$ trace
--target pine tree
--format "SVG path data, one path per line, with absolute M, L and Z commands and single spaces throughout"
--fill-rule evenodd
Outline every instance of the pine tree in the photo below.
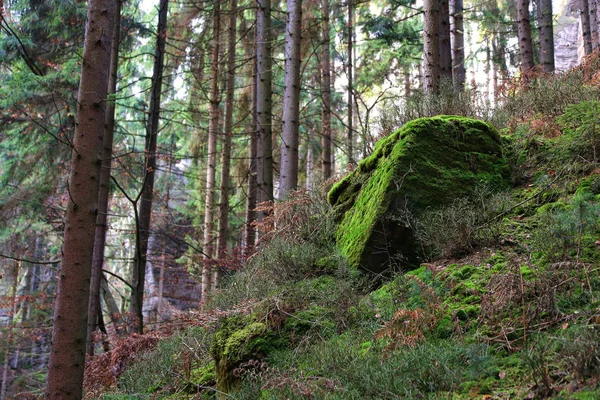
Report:
M 288 14 L 285 33 L 285 74 L 283 108 L 283 115 L 282 119 L 283 125 L 281 152 L 280 197 L 285 198 L 291 190 L 296 190 L 298 182 L 298 161 L 299 127 L 300 75 L 301 56 L 300 52 L 301 42 L 302 3 L 298 0 L 288 0 Z
M 219 105 L 220 101 L 219 86 L 220 23 L 220 6 L 221 0 L 214 1 L 213 20 L 213 32 L 211 56 L 210 99 L 208 143 L 208 159 L 206 176 L 205 197 L 204 234 L 203 245 L 204 261 L 202 267 L 202 276 L 201 299 L 204 304 L 211 289 L 211 283 L 212 279 L 211 274 L 214 255 L 214 217 L 215 187 L 217 152 L 217 141 L 219 125 Z
M 441 0 L 440 3 L 440 66 L 440 76 L 443 81 L 452 82 L 453 75 L 452 62 L 451 34 L 450 23 L 450 19 L 449 0 Z
M 529 8 L 530 0 L 517 0 L 518 24 L 518 33 L 520 56 L 521 73 L 525 73 L 534 68 L 533 48 L 531 32 Z
M 463 4 L 463 0 L 451 0 L 451 22 L 452 56 L 452 68 L 453 84 L 456 92 L 464 92 L 466 78 L 465 63 L 464 22 L 463 14 L 464 10 Z
M 257 0 L 257 32 L 256 36 L 257 44 L 257 84 L 256 95 L 257 99 L 256 108 L 257 132 L 256 138 L 257 144 L 257 202 L 260 203 L 273 200 L 273 165 L 272 122 L 272 70 L 271 15 L 271 0 Z M 257 219 L 261 221 L 265 213 L 259 213 Z
M 440 19 L 439 2 L 435 0 L 424 0 L 424 27 L 423 31 L 424 55 L 424 66 L 423 64 L 424 84 L 426 93 L 437 93 L 440 88 L 440 33 L 439 35 Z
M 90 284 L 90 296 L 88 310 L 87 351 L 89 355 L 94 355 L 94 345 L 92 335 L 97 326 L 97 317 L 100 311 L 100 292 L 107 228 L 108 206 L 110 190 L 110 180 L 113 142 L 115 125 L 115 101 L 108 101 L 106 109 L 106 115 L 105 132 L 103 141 L 102 160 L 98 200 L 98 213 L 93 254 L 92 274 Z M 116 93 L 121 20 L 121 0 L 116 0 L 116 8 L 113 32 L 110 65 L 110 72 L 108 84 L 108 97 Z M 115 326 L 117 332 L 122 333 L 121 326 Z
M 59 277 L 54 320 L 53 336 L 46 392 L 46 399 L 81 399 L 85 358 L 89 289 L 97 212 L 99 178 L 106 112 L 106 104 L 110 66 L 111 41 L 113 29 L 116 6 L 113 0 L 90 0 L 89 4 L 80 83 L 79 89 L 77 121 L 73 145 L 72 163 L 68 189 L 70 202 L 67 211 L 64 238 L 62 263 Z
M 154 199 L 154 186 L 157 162 L 157 144 L 158 128 L 161 109 L 161 101 L 164 65 L 165 49 L 167 33 L 168 0 L 160 0 L 159 7 L 158 26 L 156 39 L 150 100 L 146 130 L 145 158 L 143 174 L 144 178 L 137 217 L 136 236 L 136 252 L 133 265 L 132 274 L 131 312 L 135 318 L 130 325 L 131 331 L 139 333 L 143 333 L 143 301 L 146 273 L 146 267 L 148 256 L 148 244 L 150 233 L 152 210 Z
M 322 32 L 321 78 L 322 92 L 322 133 L 321 144 L 322 148 L 321 157 L 321 166 L 322 176 L 325 181 L 332 176 L 331 159 L 332 128 L 331 121 L 331 109 L 332 105 L 331 98 L 331 67 L 330 21 L 330 13 L 329 0 L 321 0 L 322 13 L 323 17 Z
M 538 0 L 538 18 L 540 46 L 540 61 L 543 71 L 548 72 L 554 72 L 555 67 L 554 56 L 554 42 L 553 23 L 552 0 Z
M 226 88 L 225 115 L 223 141 L 221 163 L 221 175 L 219 208 L 217 246 L 217 256 L 219 260 L 224 260 L 227 254 L 227 243 L 229 238 L 228 229 L 229 207 L 230 168 L 231 160 L 231 152 L 233 132 L 233 116 L 234 96 L 235 74 L 236 54 L 235 49 L 236 38 L 237 8 L 237 0 L 230 0 L 228 35 L 228 52 L 227 67 Z M 219 284 L 221 271 L 218 265 L 214 272 L 213 286 L 217 288 Z

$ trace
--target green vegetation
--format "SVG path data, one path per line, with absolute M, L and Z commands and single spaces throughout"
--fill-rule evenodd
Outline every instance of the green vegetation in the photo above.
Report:
M 156 348 L 127 363 L 107 399 L 150 398 L 322 399 L 471 398 L 524 398 L 590 399 L 599 397 L 600 357 L 598 348 L 600 316 L 600 248 L 600 184 L 590 128 L 594 118 L 580 112 L 597 106 L 590 102 L 571 107 L 567 105 L 550 118 L 565 132 L 559 136 L 536 133 L 537 119 L 506 128 L 502 138 L 481 121 L 443 117 L 414 121 L 377 144 L 376 151 L 329 192 L 329 201 L 335 205 L 329 214 L 324 197 L 298 192 L 280 206 L 272 218 L 278 234 L 265 236 L 263 247 L 253 256 L 246 267 L 229 278 L 224 288 L 209 300 L 210 311 L 200 316 L 205 328 L 191 328 L 161 341 Z M 399 207 L 393 221 L 403 220 L 414 232 L 413 240 L 424 262 L 409 272 L 392 272 L 388 277 L 357 270 L 343 235 L 351 232 L 352 212 L 344 213 L 359 206 L 366 211 L 352 228 L 369 230 L 367 221 Z M 431 126 L 454 129 L 496 147 L 501 146 L 507 162 L 497 152 L 479 157 L 490 167 L 478 166 L 476 175 L 465 161 L 445 167 L 429 164 L 411 175 L 394 161 L 396 154 L 419 149 L 420 136 L 409 132 L 425 132 L 423 140 L 430 145 Z M 422 182 L 430 175 L 454 188 L 450 194 L 431 184 L 417 191 L 413 174 Z M 395 185 L 425 212 L 415 213 L 387 189 Z M 386 268 L 402 267 L 404 260 L 392 256 L 404 244 L 393 242 Z M 512 170 L 513 187 L 507 187 L 507 170 Z M 451 156 L 438 148 L 436 157 Z M 452 138 L 451 145 L 463 143 Z

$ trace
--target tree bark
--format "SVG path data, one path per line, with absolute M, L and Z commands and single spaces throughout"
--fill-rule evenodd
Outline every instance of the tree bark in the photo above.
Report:
M 214 1 L 213 22 L 213 34 L 211 56 L 210 99 L 208 138 L 208 160 L 206 182 L 204 226 L 204 237 L 203 244 L 204 260 L 202 268 L 201 302 L 204 304 L 211 289 L 211 273 L 213 265 L 214 247 L 214 215 L 215 187 L 217 152 L 217 141 L 219 125 L 219 67 L 220 39 L 220 6 L 221 0 Z
M 463 15 L 464 11 L 463 0 L 451 0 L 451 20 L 452 24 L 451 28 L 452 38 L 452 66 L 453 84 L 454 90 L 458 93 L 464 92 L 466 79 L 464 41 L 464 20 Z
M 87 319 L 91 270 L 97 214 L 98 187 L 104 131 L 112 35 L 116 7 L 114 1 L 104 0 L 89 0 L 81 75 L 79 87 L 77 120 L 73 142 L 72 162 L 68 188 L 69 200 L 66 216 L 64 235 L 62 265 L 58 279 L 58 287 L 54 317 L 52 348 L 49 361 L 46 394 L 46 399 L 82 399 L 82 392 L 86 345 Z
M 256 219 L 257 189 L 257 117 L 256 109 L 257 101 L 257 65 L 255 57 L 252 64 L 251 101 L 250 136 L 249 151 L 248 182 L 248 189 L 246 208 L 246 222 L 244 236 L 244 244 L 243 255 L 247 256 L 252 253 L 252 249 L 254 248 L 256 239 L 256 232 L 253 224 Z
M 117 335 L 122 335 L 126 333 L 126 324 L 124 320 L 123 315 L 120 311 L 116 301 L 109 288 L 107 280 L 103 273 L 101 280 L 101 288 L 100 292 L 101 296 L 104 301 L 109 316 L 114 328 Z
M 167 30 L 168 0 L 160 0 L 159 6 L 158 25 L 153 70 L 152 85 L 146 132 L 144 180 L 139 206 L 136 247 L 132 275 L 131 311 L 134 317 L 130 325 L 131 332 L 143 333 L 143 301 L 147 260 L 148 256 L 148 241 L 150 234 L 156 164 L 156 156 L 158 129 L 160 113 L 165 49 Z
M 273 165 L 272 142 L 272 61 L 271 24 L 271 0 L 257 0 L 257 103 L 256 107 L 257 123 L 257 201 L 260 203 L 273 200 Z M 267 214 L 263 212 L 258 212 L 257 220 L 261 221 Z
M 538 18 L 540 47 L 540 63 L 544 72 L 554 72 L 555 68 L 554 51 L 553 22 L 552 0 L 538 0 Z
M 280 175 L 280 199 L 286 198 L 290 191 L 297 189 L 298 181 L 299 112 L 300 88 L 300 74 L 301 56 L 300 52 L 301 40 L 302 4 L 300 0 L 288 0 L 287 22 L 285 32 L 285 67 L 282 124 L 281 164 Z
M 530 0 L 517 0 L 518 26 L 518 35 L 520 52 L 521 72 L 526 73 L 534 68 L 534 63 L 532 39 L 531 32 L 529 8 Z
M 107 101 L 106 112 L 105 132 L 103 142 L 98 201 L 98 213 L 96 225 L 92 267 L 90 287 L 90 294 L 88 308 L 87 347 L 87 354 L 94 355 L 94 346 L 92 335 L 96 328 L 98 311 L 100 307 L 100 285 L 102 277 L 102 269 L 104 261 L 104 252 L 106 239 L 108 207 L 110 192 L 110 183 L 112 152 L 115 123 L 115 101 Z M 109 79 L 108 84 L 108 96 L 114 95 L 116 92 L 120 36 L 121 0 L 116 0 L 115 20 L 113 29 Z
M 450 19 L 449 0 L 441 0 L 440 2 L 440 77 L 442 81 L 448 82 L 452 82 L 453 75 L 452 71 L 452 55 L 451 40 Z
M 354 127 L 353 125 L 354 121 L 353 112 L 354 110 L 353 97 L 353 33 L 354 7 L 353 0 L 347 0 L 348 10 L 347 33 L 348 48 L 347 75 L 348 79 L 347 96 L 347 116 L 348 120 L 347 125 L 346 151 L 348 159 L 348 163 L 351 167 L 354 163 Z
M 407 98 L 411 96 L 412 89 L 411 85 L 411 81 L 410 68 L 408 65 L 404 65 L 403 68 L 404 88 L 404 94 L 405 98 Z
M 582 27 L 582 31 L 584 47 L 584 52 L 585 56 L 590 55 L 593 49 L 592 42 L 592 33 L 590 19 L 590 10 L 588 0 L 581 0 L 582 8 L 580 12 L 580 18 Z
M 323 180 L 329 179 L 332 175 L 331 150 L 332 133 L 331 126 L 331 71 L 330 14 L 329 0 L 321 0 L 322 13 L 323 17 L 322 36 L 321 78 L 322 86 L 322 132 L 321 143 L 322 147 L 321 160 L 321 169 Z
M 222 165 L 221 174 L 219 210 L 217 245 L 217 255 L 219 260 L 224 260 L 227 255 L 227 244 L 229 237 L 228 227 L 229 207 L 229 197 L 230 175 L 231 152 L 233 132 L 233 114 L 234 98 L 236 47 L 237 0 L 230 0 L 230 10 L 228 32 L 228 51 L 226 89 L 225 114 L 223 142 L 221 164 Z M 221 276 L 221 268 L 217 266 L 214 272 L 213 287 L 217 289 Z
M 440 83 L 440 36 L 439 32 L 440 24 L 440 3 L 436 0 L 424 0 L 424 27 L 423 32 L 424 48 L 423 79 L 425 92 L 429 94 L 434 94 L 439 93 Z
M 593 50 L 597 49 L 599 45 L 599 37 L 600 39 L 598 21 L 599 23 L 598 14 L 598 9 L 597 0 L 588 0 L 589 13 L 590 17 L 590 34 L 592 49 Z M 545 0 L 543 1 L 549 1 Z
M 18 292 L 17 294 L 18 287 L 19 273 L 21 265 L 21 261 L 15 261 L 15 267 L 5 272 L 7 276 L 12 271 L 13 278 L 10 303 L 11 307 L 7 317 L 6 326 L 7 327 L 6 334 L 6 338 L 2 344 L 4 356 L 2 380 L 0 388 L 0 400 L 5 400 L 9 385 L 8 378 L 8 372 L 10 368 L 10 363 L 12 347 L 14 343 L 14 318 L 17 314 L 18 308 Z

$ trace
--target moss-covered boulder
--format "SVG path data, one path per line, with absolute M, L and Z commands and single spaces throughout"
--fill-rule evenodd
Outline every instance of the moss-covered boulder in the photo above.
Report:
M 456 116 L 439 116 L 414 120 L 378 142 L 372 155 L 361 161 L 355 170 L 334 185 L 327 196 L 339 223 L 336 235 L 338 246 L 347 257 L 351 266 L 377 272 L 381 272 L 389 268 L 391 263 L 401 260 L 404 267 L 418 265 L 420 258 L 409 216 L 417 216 L 426 209 L 435 209 L 448 204 L 457 198 L 470 196 L 478 185 L 484 184 L 499 189 L 509 186 L 509 168 L 502 154 L 499 134 L 493 127 L 482 121 Z
M 235 315 L 225 319 L 216 333 L 211 351 L 215 364 L 216 385 L 218 390 L 227 394 L 238 383 L 240 375 L 235 373 L 234 370 L 239 367 L 241 363 L 254 359 L 259 359 L 273 347 L 273 332 L 269 330 L 266 324 L 258 321 L 252 316 Z

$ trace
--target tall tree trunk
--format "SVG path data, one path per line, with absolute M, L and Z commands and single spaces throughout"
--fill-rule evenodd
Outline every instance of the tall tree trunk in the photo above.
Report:
M 106 119 L 102 153 L 102 160 L 99 185 L 98 206 L 98 212 L 96 226 L 90 287 L 90 295 L 88 307 L 87 348 L 87 354 L 94 355 L 94 346 L 92 335 L 96 328 L 98 311 L 100 307 L 100 286 L 102 275 L 102 269 L 104 261 L 104 253 L 106 238 L 106 233 L 108 228 L 107 221 L 109 206 L 110 183 L 112 152 L 115 123 L 115 101 L 108 101 L 106 108 Z M 115 0 L 116 6 L 114 28 L 112 38 L 112 43 L 108 89 L 108 96 L 116 94 L 120 36 L 121 0 Z
M 168 0 L 160 0 L 159 6 L 158 25 L 154 59 L 151 94 L 149 107 L 145 149 L 144 181 L 139 205 L 137 243 L 133 266 L 132 277 L 131 311 L 135 318 L 130 325 L 132 332 L 143 333 L 143 316 L 142 312 L 146 270 L 148 254 L 148 241 L 150 233 L 156 166 L 156 152 L 162 88 L 165 49 L 167 30 Z
M 597 49 L 599 45 L 599 38 L 600 38 L 598 22 L 599 22 L 598 15 L 598 9 L 597 0 L 588 0 L 589 13 L 590 17 L 590 34 L 592 49 L 593 50 Z M 545 1 L 550 1 L 548 0 L 542 0 Z M 551 6 L 551 0 L 550 3 Z
M 220 32 L 220 6 L 221 0 L 214 1 L 213 24 L 213 34 L 211 56 L 210 99 L 208 138 L 208 160 L 205 192 L 204 245 L 204 262 L 202 268 L 201 302 L 204 304 L 211 289 L 211 272 L 213 264 L 214 248 L 214 215 L 215 187 L 217 152 L 217 141 L 219 125 L 219 74 Z
M 98 188 L 105 121 L 112 35 L 116 6 L 113 0 L 90 0 L 87 15 L 81 75 L 79 87 L 77 120 L 73 142 L 72 162 L 68 188 L 69 196 L 64 233 L 62 266 L 58 275 L 58 288 L 54 316 L 53 335 L 45 399 L 82 399 L 82 391 L 85 360 L 89 290 L 97 214 Z
M 123 315 L 119 309 L 118 305 L 108 285 L 108 282 L 106 278 L 103 273 L 101 280 L 101 288 L 100 292 L 101 296 L 104 301 L 109 316 L 115 330 L 118 335 L 122 335 L 126 333 L 126 324 L 124 320 Z
M 321 143 L 322 147 L 321 160 L 321 169 L 323 180 L 329 179 L 332 175 L 331 150 L 332 135 L 331 124 L 331 65 L 330 58 L 331 51 L 330 46 L 330 13 L 329 0 L 321 0 L 322 13 L 323 17 L 322 34 L 321 80 L 322 84 L 322 132 Z
M 404 65 L 403 68 L 404 88 L 404 94 L 405 98 L 407 98 L 411 96 L 411 83 L 410 66 L 408 65 Z
M 257 199 L 259 203 L 273 200 L 273 169 L 272 134 L 272 64 L 271 21 L 271 0 L 257 0 L 257 103 L 256 107 L 257 123 Z M 259 212 L 256 218 L 260 221 L 266 216 L 265 212 Z
M 227 244 L 229 237 L 228 231 L 229 201 L 230 171 L 232 139 L 233 135 L 233 116 L 235 73 L 235 63 L 236 59 L 235 55 L 237 10 L 237 0 L 230 0 L 230 14 L 228 32 L 228 52 L 227 69 L 226 90 L 225 113 L 223 142 L 221 164 L 221 175 L 218 228 L 217 247 L 217 255 L 219 260 L 225 259 L 227 255 Z M 221 277 L 221 271 L 218 265 L 214 272 L 213 287 L 217 287 Z
M 452 65 L 453 85 L 456 92 L 460 93 L 464 92 L 466 79 L 464 40 L 464 20 L 463 15 L 464 9 L 463 4 L 463 0 L 451 0 L 451 20 L 452 24 L 451 28 L 452 38 Z
M 314 128 L 310 127 L 308 131 L 307 147 L 306 160 L 306 182 L 305 186 L 307 190 L 312 191 L 314 187 L 314 173 L 313 175 L 314 167 L 314 156 L 313 145 L 312 141 L 314 136 Z
M 539 29 L 540 51 L 540 63 L 544 72 L 554 72 L 555 67 L 554 52 L 553 20 L 552 0 L 538 0 L 538 21 Z
M 353 93 L 353 33 L 354 7 L 353 0 L 348 0 L 347 4 L 348 8 L 347 34 L 348 48 L 347 75 L 348 79 L 347 96 L 347 115 L 348 113 L 346 150 L 349 166 L 354 164 L 354 127 L 353 125 L 354 121 L 353 112 L 354 110 Z
M 297 189 L 298 181 L 298 157 L 299 135 L 300 68 L 301 62 L 300 58 L 302 10 L 302 4 L 300 0 L 288 0 L 287 22 L 285 32 L 285 65 L 283 111 L 282 120 L 283 125 L 282 132 L 280 186 L 280 198 L 284 199 L 293 190 Z
M 520 53 L 521 72 L 525 73 L 534 68 L 534 64 L 533 49 L 531 32 L 529 6 L 530 2 L 529 0 L 517 0 L 518 26 L 518 34 Z
M 596 19 L 595 17 L 596 25 L 596 31 L 598 32 L 596 46 L 599 47 L 600 47 L 600 7 L 598 4 L 598 0 L 590 0 L 593 1 L 596 11 Z
M 440 3 L 436 0 L 424 0 L 424 26 L 423 33 L 424 39 L 424 63 L 423 67 L 424 83 L 424 89 L 426 93 L 434 94 L 439 92 L 440 84 L 440 36 L 439 32 L 440 24 Z
M 452 82 L 453 73 L 452 72 L 452 53 L 451 42 L 450 21 L 449 0 L 441 0 L 440 3 L 440 77 L 442 81 Z
M 0 388 L 0 400 L 5 400 L 9 385 L 8 378 L 8 372 L 10 368 L 10 363 L 12 348 L 15 341 L 14 334 L 15 336 L 14 327 L 14 317 L 16 316 L 18 309 L 18 295 L 17 291 L 18 287 L 19 274 L 21 262 L 17 261 L 11 271 L 6 271 L 7 275 L 12 271 L 13 278 L 10 303 L 10 311 L 8 314 L 6 324 L 7 328 L 6 337 L 2 344 L 4 356 L 2 379 L 2 382 Z
M 588 0 L 581 0 L 582 10 L 581 8 L 580 15 L 584 47 L 584 52 L 585 56 L 590 55 L 593 49 L 592 42 L 592 33 L 590 21 L 590 12 Z
M 256 218 L 257 190 L 257 116 L 256 112 L 257 100 L 257 65 L 255 56 L 252 63 L 251 102 L 250 137 L 249 150 L 248 186 L 248 190 L 246 208 L 246 222 L 244 234 L 244 247 L 243 252 L 244 256 L 248 256 L 252 251 L 255 245 L 256 237 L 256 232 L 253 223 Z

